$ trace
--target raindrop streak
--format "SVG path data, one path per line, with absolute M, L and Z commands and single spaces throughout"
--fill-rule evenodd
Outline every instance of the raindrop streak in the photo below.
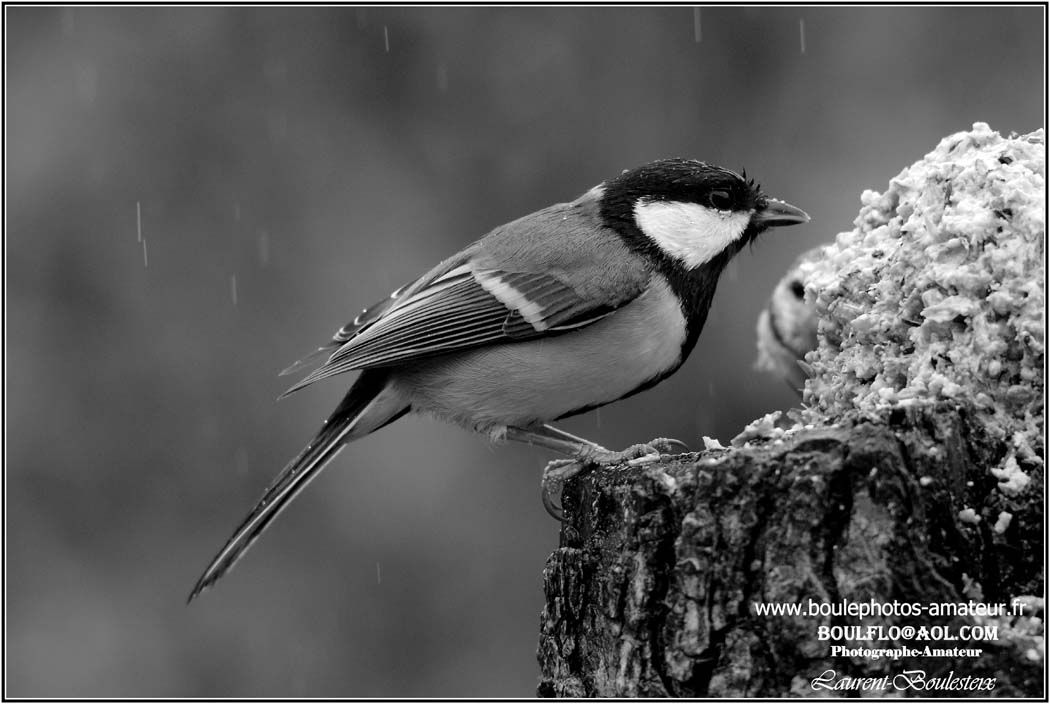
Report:
M 694 39 L 695 43 L 702 43 L 702 27 L 701 12 L 700 8 L 696 7 L 693 14 L 694 23 Z
M 390 50 L 389 38 L 388 27 L 384 24 L 384 38 L 385 50 L 387 54 Z
M 270 139 L 275 142 L 279 142 L 286 137 L 288 129 L 288 122 L 287 113 L 282 109 L 277 110 L 270 110 L 267 116 L 267 123 Z
M 236 221 L 239 221 L 241 216 L 241 210 L 239 202 L 235 202 L 234 207 L 234 216 Z
M 141 239 L 142 244 L 144 261 L 144 268 L 148 268 L 148 259 L 147 244 L 145 239 Z
M 258 256 L 261 264 L 264 268 L 268 263 L 270 255 L 269 238 L 268 231 L 264 230 L 259 231 L 258 244 Z
M 381 568 L 380 563 L 377 562 L 376 564 L 377 584 L 381 584 Z
M 136 202 L 137 220 L 137 227 L 138 241 L 141 242 L 143 241 L 142 235 L 141 216 L 141 210 L 140 203 L 139 201 Z
M 237 281 L 235 273 L 234 275 L 231 275 L 231 298 L 234 305 L 236 306 L 238 302 L 237 285 Z
M 67 36 L 71 36 L 74 34 L 76 27 L 76 22 L 75 13 L 73 9 L 64 10 L 61 16 L 61 21 L 63 33 Z
M 804 55 L 806 54 L 805 30 L 804 19 L 800 18 L 799 22 L 800 44 L 801 54 Z
M 739 277 L 739 265 L 732 261 L 730 261 L 726 266 L 724 270 L 728 280 L 731 281 L 737 281 Z
M 245 447 L 242 446 L 237 448 L 235 456 L 235 461 L 236 473 L 239 475 L 247 475 L 249 471 L 248 462 L 248 453 Z
M 448 88 L 448 79 L 447 66 L 443 63 L 438 65 L 437 72 L 437 87 L 440 92 L 447 92 Z

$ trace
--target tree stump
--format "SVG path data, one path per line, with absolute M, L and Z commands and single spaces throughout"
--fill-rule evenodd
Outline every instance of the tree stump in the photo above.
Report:
M 991 691 L 910 690 L 915 695 L 1042 696 L 1042 673 L 1040 612 L 1025 607 L 1022 617 L 876 615 L 861 619 L 840 615 L 758 616 L 754 604 L 958 603 L 1008 604 L 1014 595 L 1042 594 L 1042 492 L 1018 500 L 1005 497 L 989 472 L 1006 449 L 985 433 L 978 413 L 962 405 L 894 413 L 881 422 L 866 421 L 802 431 L 785 442 L 663 458 L 653 465 L 600 470 L 568 482 L 564 496 L 567 521 L 544 573 L 546 599 L 540 639 L 541 696 L 664 697 L 761 697 L 834 693 L 811 683 L 829 670 L 835 678 L 893 678 L 903 672 L 922 670 L 927 682 L 946 677 L 996 678 Z M 981 656 L 880 658 L 830 656 L 832 645 L 858 645 L 819 637 L 820 627 L 902 627 L 945 626 L 955 634 L 962 625 L 996 626 L 998 641 L 894 640 L 860 644 L 872 648 L 981 648 Z M 1014 519 L 1000 533 L 995 518 L 1006 510 Z M 974 523 L 967 509 L 983 519 Z

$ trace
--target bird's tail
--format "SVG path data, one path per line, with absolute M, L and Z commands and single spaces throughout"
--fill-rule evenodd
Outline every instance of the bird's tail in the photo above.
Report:
M 271 522 L 341 450 L 347 443 L 377 430 L 405 414 L 410 409 L 403 399 L 387 386 L 387 374 L 381 370 L 363 372 L 337 408 L 311 442 L 280 473 L 251 512 L 236 530 L 221 551 L 217 554 L 194 586 L 188 600 L 189 602 L 227 573 Z

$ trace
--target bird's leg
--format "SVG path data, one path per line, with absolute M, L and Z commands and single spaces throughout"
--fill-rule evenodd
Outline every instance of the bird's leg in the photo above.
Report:
M 560 521 L 564 521 L 564 514 L 554 497 L 560 497 L 562 487 L 568 479 L 595 466 L 610 466 L 625 462 L 633 466 L 641 465 L 658 459 L 661 454 L 672 454 L 676 451 L 688 452 L 690 448 L 681 441 L 665 438 L 657 438 L 647 443 L 630 446 L 622 451 L 611 451 L 597 444 L 545 424 L 529 428 L 507 427 L 506 439 L 542 447 L 567 455 L 571 459 L 552 460 L 545 468 L 541 482 L 543 505 L 550 515 Z
M 544 424 L 525 428 L 507 426 L 506 439 L 546 448 L 564 455 L 576 457 L 589 450 L 607 452 L 604 448 L 591 441 L 578 437 L 549 425 Z
M 564 517 L 563 511 L 554 500 L 553 495 L 560 497 L 561 489 L 565 481 L 586 469 L 590 464 L 585 458 L 609 451 L 597 444 L 545 424 L 529 428 L 507 427 L 506 439 L 546 448 L 567 456 L 573 459 L 559 459 L 549 462 L 545 468 L 541 482 L 543 506 L 548 513 L 557 520 L 562 521 Z

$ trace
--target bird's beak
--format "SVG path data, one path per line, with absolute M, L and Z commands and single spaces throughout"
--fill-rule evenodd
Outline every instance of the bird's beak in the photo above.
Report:
M 764 227 L 772 227 L 785 226 L 809 222 L 810 218 L 807 213 L 796 207 L 785 202 L 769 198 L 753 213 L 751 220 L 754 224 Z

